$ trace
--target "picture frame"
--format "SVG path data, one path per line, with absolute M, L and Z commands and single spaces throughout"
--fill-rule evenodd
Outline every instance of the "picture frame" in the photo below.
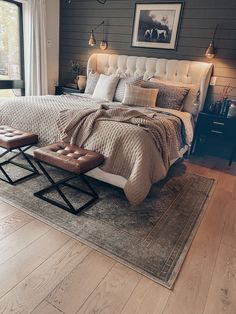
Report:
M 137 47 L 148 48 L 176 50 L 181 21 L 184 5 L 184 1 L 180 1 L 178 2 L 169 2 L 147 3 L 136 3 L 133 23 L 132 40 L 131 47 Z

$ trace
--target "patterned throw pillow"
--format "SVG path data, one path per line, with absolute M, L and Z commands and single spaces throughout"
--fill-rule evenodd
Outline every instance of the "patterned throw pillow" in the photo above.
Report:
M 84 93 L 86 94 L 90 94 L 92 95 L 94 91 L 100 76 L 100 74 L 98 73 L 94 73 L 90 72 L 88 75 L 87 82 L 86 86 L 85 91 Z
M 123 101 L 125 92 L 125 88 L 126 84 L 130 84 L 138 86 L 140 86 L 142 82 L 143 78 L 141 75 L 141 77 L 137 77 L 131 76 L 129 77 L 121 78 L 117 86 L 116 93 L 115 91 L 114 101 L 121 102 Z
M 114 96 L 115 92 L 119 79 L 120 78 L 112 75 L 108 76 L 108 75 L 101 74 L 98 81 L 92 96 L 92 98 L 96 99 L 100 99 L 106 101 L 113 101 Z
M 173 109 L 177 110 L 181 110 L 183 106 L 183 102 L 185 97 L 188 93 L 189 92 L 189 88 L 172 85 L 169 85 L 161 83 L 147 81 L 143 81 L 141 85 L 142 87 L 147 88 L 157 88 L 159 91 L 156 106 L 163 108 Z
M 150 79 L 150 82 L 160 83 L 169 85 L 174 86 L 172 85 L 177 86 L 184 87 L 189 89 L 189 91 L 185 98 L 184 98 L 182 110 L 190 113 L 194 116 L 196 116 L 198 112 L 200 103 L 199 102 L 200 90 L 199 86 L 192 84 L 177 82 L 173 82 L 164 80 L 164 81 L 154 77 Z
M 141 88 L 143 87 L 127 84 L 126 83 L 124 98 L 122 104 L 127 105 L 139 106 L 148 107 L 155 107 L 156 105 L 156 101 L 158 93 L 158 89 L 156 88 Z

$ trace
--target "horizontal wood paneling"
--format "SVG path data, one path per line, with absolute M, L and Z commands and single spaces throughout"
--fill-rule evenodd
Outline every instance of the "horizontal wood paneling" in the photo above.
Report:
M 214 63 L 214 73 L 217 77 L 217 85 L 209 88 L 208 99 L 210 101 L 218 97 L 221 92 L 224 85 L 231 83 L 233 90 L 231 96 L 236 98 L 236 0 L 185 0 L 185 4 L 177 50 L 176 51 L 156 49 L 139 48 L 131 47 L 131 42 L 133 18 L 135 5 L 136 0 L 107 0 L 107 4 L 103 5 L 94 0 L 72 0 L 71 4 L 67 4 L 65 0 L 61 0 L 60 35 L 60 78 L 61 84 L 71 79 L 72 75 L 70 71 L 70 60 L 79 60 L 82 66 L 86 66 L 87 60 L 92 53 L 101 52 L 97 47 L 92 48 L 88 46 L 88 40 L 91 29 L 104 20 L 106 25 L 106 37 L 109 43 L 109 49 L 105 52 L 112 53 L 152 57 L 195 60 Z M 220 24 L 216 37 L 217 57 L 210 61 L 205 58 L 204 54 L 213 33 L 216 23 Z M 102 39 L 102 29 L 96 30 L 96 38 L 98 42 Z M 142 3 L 154 3 L 157 1 L 151 0 L 143 0 Z

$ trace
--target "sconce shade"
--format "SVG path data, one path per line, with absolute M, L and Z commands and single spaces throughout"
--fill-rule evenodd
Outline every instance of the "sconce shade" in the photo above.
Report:
M 96 45 L 96 41 L 93 30 L 92 29 L 89 40 L 89 45 L 91 46 L 95 46 Z
M 208 48 L 207 49 L 205 55 L 207 58 L 211 59 L 215 57 L 216 52 L 215 50 L 213 41 L 211 41 Z
M 95 27 L 91 32 L 89 40 L 89 42 L 88 42 L 90 46 L 95 46 L 96 44 L 96 40 L 94 34 L 94 30 L 95 30 L 102 26 L 103 28 L 103 39 L 100 44 L 100 49 L 102 50 L 106 50 L 108 47 L 108 42 L 104 39 L 105 37 L 105 30 L 104 26 L 105 22 L 103 21 Z
M 106 40 L 102 40 L 100 44 L 100 49 L 102 50 L 106 50 L 108 47 L 108 42 Z

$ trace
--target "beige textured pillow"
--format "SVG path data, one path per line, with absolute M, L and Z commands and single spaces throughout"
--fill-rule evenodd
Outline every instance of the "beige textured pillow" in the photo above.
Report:
M 97 83 L 95 89 L 93 93 L 92 98 L 107 101 L 111 101 L 113 100 L 117 85 L 119 81 L 119 77 L 104 75 L 105 74 L 101 74 Z
M 178 110 L 178 111 L 182 109 L 185 96 L 189 93 L 189 88 L 184 87 L 180 86 L 169 85 L 162 83 L 152 82 L 148 81 L 144 81 L 141 85 L 142 87 L 147 88 L 155 88 L 159 89 L 159 91 L 157 101 L 157 106 L 163 108 Z
M 127 84 L 126 83 L 124 98 L 122 104 L 127 105 L 139 106 L 148 107 L 155 107 L 156 105 L 156 101 L 158 93 L 158 89 L 156 88 L 141 88 L 143 87 Z

